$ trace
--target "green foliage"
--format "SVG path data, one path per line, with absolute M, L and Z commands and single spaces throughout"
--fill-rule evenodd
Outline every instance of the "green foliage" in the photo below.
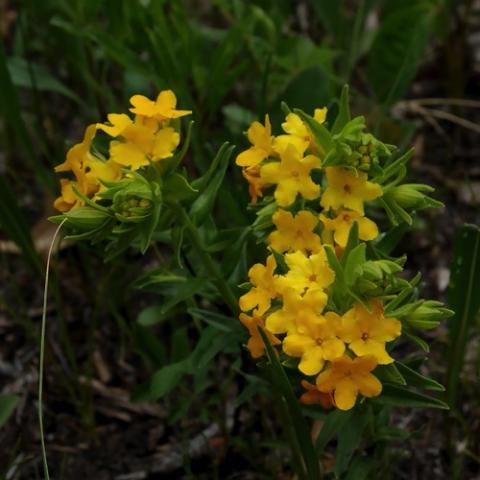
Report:
M 41 269 L 41 264 L 32 239 L 29 228 L 19 207 L 16 199 L 13 193 L 4 178 L 0 175 L 0 227 L 18 246 L 22 252 L 25 258 L 37 274 Z
M 19 399 L 16 395 L 9 395 L 3 394 L 5 395 L 0 395 L 0 428 L 3 426 L 14 411 L 18 403 Z
M 480 296 L 476 293 L 480 280 L 480 229 L 474 225 L 465 225 L 457 232 L 453 249 L 454 255 L 452 264 L 448 300 L 449 304 L 455 312 L 449 322 L 449 336 L 447 386 L 448 401 L 451 407 L 455 406 L 457 399 L 458 386 L 464 361 L 465 351 L 470 332 L 476 321 L 480 306 Z

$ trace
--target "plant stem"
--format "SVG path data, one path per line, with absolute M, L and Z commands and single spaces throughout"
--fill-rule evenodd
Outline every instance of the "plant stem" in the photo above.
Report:
M 49 480 L 50 479 L 48 467 L 45 440 L 44 436 L 43 413 L 43 389 L 44 367 L 45 345 L 46 321 L 48 294 L 50 260 L 57 236 L 66 220 L 65 218 L 57 228 L 53 236 L 50 246 L 48 254 L 46 267 L 44 288 L 42 317 L 40 339 L 39 371 L 38 376 L 38 416 L 42 458 L 45 480 Z
M 237 316 L 238 310 L 238 303 L 235 295 L 221 273 L 217 266 L 214 262 L 210 255 L 206 250 L 197 228 L 193 223 L 187 213 L 182 207 L 177 207 L 184 221 L 184 224 L 191 240 L 193 246 L 209 274 L 214 278 L 214 284 L 233 314 Z

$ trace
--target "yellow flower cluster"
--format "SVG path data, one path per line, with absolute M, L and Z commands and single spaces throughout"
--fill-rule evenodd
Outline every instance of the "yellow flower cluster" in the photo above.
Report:
M 125 114 L 108 114 L 108 123 L 88 125 L 83 141 L 69 149 L 65 162 L 55 167 L 55 172 L 71 172 L 75 179 L 61 179 L 61 195 L 54 201 L 54 207 L 63 213 L 85 204 L 84 200 L 76 194 L 75 190 L 85 197 L 95 199 L 95 195 L 104 188 L 102 181 L 113 181 L 122 178 L 126 168 L 135 171 L 150 164 L 172 156 L 180 141 L 180 134 L 172 124 L 172 120 L 190 114 L 190 111 L 176 109 L 177 98 L 171 90 L 160 91 L 160 93 L 155 101 L 140 95 L 135 95 L 129 100 L 133 107 L 129 110 L 135 115 L 133 119 Z M 97 151 L 92 144 L 99 129 L 112 138 L 107 158 Z
M 365 216 L 364 203 L 382 196 L 381 186 L 369 180 L 367 173 L 341 166 L 322 167 L 322 155 L 317 147 L 307 126 L 298 115 L 290 112 L 282 126 L 286 134 L 273 138 L 268 115 L 263 126 L 255 121 L 247 132 L 252 146 L 237 157 L 236 161 L 250 185 L 250 192 L 253 202 L 264 195 L 267 188 L 274 187 L 274 198 L 278 207 L 271 218 L 275 228 L 266 239 L 270 252 L 265 264 L 255 264 L 249 271 L 251 289 L 240 298 L 241 320 L 251 335 L 247 345 L 253 357 L 258 358 L 264 354 L 264 344 L 258 328 L 263 329 L 273 346 L 281 346 L 284 354 L 297 359 L 300 372 L 308 377 L 315 377 L 314 384 L 303 379 L 302 386 L 307 390 L 300 399 L 306 403 L 319 403 L 325 407 L 333 405 L 346 411 L 355 405 L 358 396 L 371 397 L 381 394 L 382 385 L 372 372 L 378 366 L 394 362 L 387 350 L 387 345 L 401 334 L 401 322 L 395 318 L 385 317 L 382 301 L 376 299 L 350 305 L 343 311 L 330 300 L 335 276 L 326 255 L 325 245 L 331 245 L 340 259 L 347 243 L 352 225 L 357 221 L 359 238 L 366 241 L 375 239 L 379 233 L 376 224 Z M 321 124 L 325 121 L 326 109 L 316 109 L 315 120 Z M 312 176 L 314 170 L 318 170 L 318 175 Z

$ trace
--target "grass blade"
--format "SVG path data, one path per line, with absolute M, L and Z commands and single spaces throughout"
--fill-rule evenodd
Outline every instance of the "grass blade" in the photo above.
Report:
M 462 227 L 457 234 L 454 244 L 454 255 L 448 295 L 448 305 L 456 312 L 449 321 L 449 334 L 448 363 L 449 367 L 447 375 L 447 401 L 453 407 L 456 401 L 457 388 L 464 360 L 465 350 L 468 338 L 469 331 L 475 320 L 480 307 L 480 297 L 477 292 L 480 284 L 480 227 L 466 224 Z

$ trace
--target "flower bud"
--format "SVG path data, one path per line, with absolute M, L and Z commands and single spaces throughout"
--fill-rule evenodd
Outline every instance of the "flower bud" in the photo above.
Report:
M 453 315 L 454 311 L 445 308 L 441 302 L 430 300 L 426 300 L 422 304 L 406 317 L 407 322 L 414 327 L 421 329 L 429 329 L 437 327 L 440 321 Z
M 66 218 L 68 225 L 77 230 L 84 232 L 94 230 L 100 227 L 111 217 L 109 212 L 88 206 L 85 206 L 76 208 L 60 216 L 54 217 L 51 220 L 58 221 L 56 220 Z
M 412 209 L 418 209 L 432 207 L 440 207 L 444 204 L 426 195 L 426 192 L 431 193 L 435 189 L 427 185 L 419 184 L 404 184 L 393 187 L 387 191 L 387 195 L 389 196 L 403 208 Z

